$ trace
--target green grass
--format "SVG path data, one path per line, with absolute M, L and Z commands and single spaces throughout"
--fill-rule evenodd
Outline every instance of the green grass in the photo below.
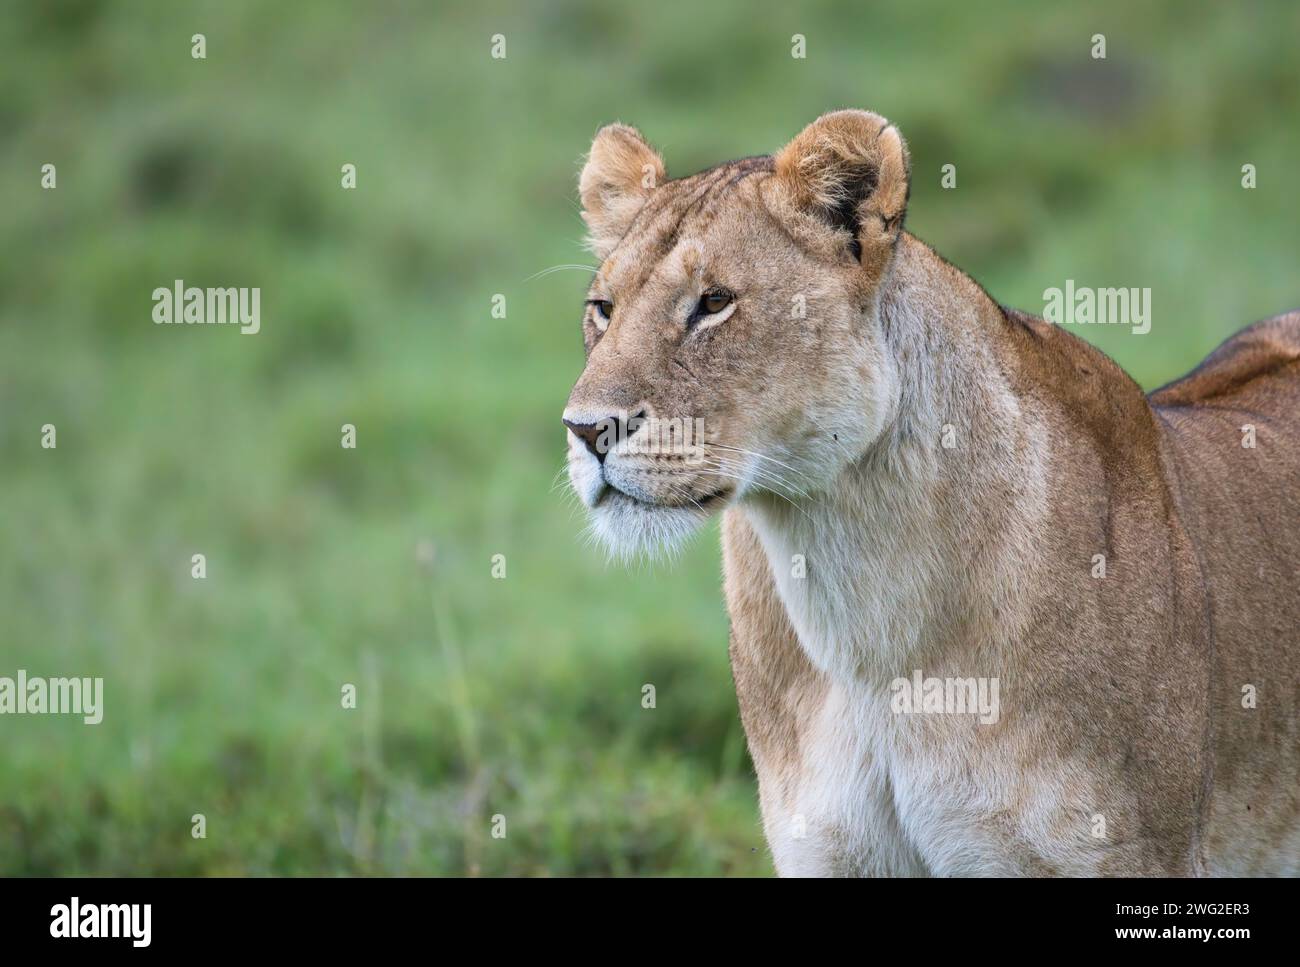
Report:
M 1300 205 L 1293 185 L 1300 86 L 1294 5 L 1106 4 L 1090 11 L 1031 3 L 769 7 L 740 15 L 711 4 L 385 4 L 18 3 L 0 19 L 0 184 L 5 204 L 0 281 L 0 674 L 103 676 L 106 714 L 97 728 L 70 717 L 0 717 L 0 873 L 769 874 L 729 672 L 715 533 L 699 539 L 675 567 L 612 568 L 580 539 L 581 519 L 555 482 L 563 458 L 559 411 L 582 362 L 577 310 L 586 277 L 574 271 L 527 279 L 552 264 L 587 261 L 573 193 L 578 160 L 598 124 L 617 118 L 640 125 L 678 174 L 778 147 L 821 111 L 868 106 L 896 120 L 911 144 L 915 178 L 909 227 L 1010 304 L 1041 312 L 1043 289 L 1061 284 L 1151 286 L 1155 321 L 1147 337 L 1120 327 L 1085 332 L 1149 387 L 1179 375 L 1240 325 L 1299 304 Z M 263 332 L 153 326 L 150 292 L 178 277 L 194 285 L 261 286 Z M 1087 57 L 1093 33 L 1108 35 L 1107 61 Z M 342 163 L 358 165 L 358 190 L 338 187 Z M 39 189 L 40 165 L 58 165 L 58 189 Z M 487 56 L 493 33 L 507 35 L 507 60 Z M 339 447 L 341 424 L 358 426 L 358 449 Z M 807 60 L 789 57 L 791 34 L 808 36 Z M 1259 188 L 1240 188 L 1241 164 L 1258 166 Z M 39 448 L 43 423 L 58 426 L 58 449 Z M 206 33 L 208 59 L 190 58 L 192 33 Z M 190 578 L 190 556 L 207 555 L 208 579 Z M 342 684 L 358 685 L 359 708 L 341 708 Z M 938 186 L 945 163 L 958 166 L 957 190 Z M 490 317 L 492 294 L 507 295 L 507 319 Z M 207 839 L 190 838 L 192 814 L 207 816 Z M 657 686 L 657 708 L 641 708 L 642 684 Z M 492 555 L 506 555 L 507 578 L 491 578 Z M 495 814 L 506 816 L 506 838 L 490 835 Z

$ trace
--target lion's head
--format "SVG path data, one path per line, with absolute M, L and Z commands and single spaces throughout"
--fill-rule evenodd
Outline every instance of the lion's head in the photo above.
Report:
M 820 117 L 774 156 L 747 159 L 668 181 L 662 159 L 635 129 L 617 123 L 597 132 L 579 186 L 591 247 L 601 262 L 589 290 L 582 320 L 587 362 L 564 411 L 571 483 L 592 515 L 595 533 L 620 556 L 660 549 L 682 538 L 728 502 L 768 499 L 806 500 L 867 449 L 892 419 L 899 383 L 883 344 L 877 298 L 901 231 L 909 185 L 908 152 L 896 129 L 876 114 L 848 109 Z

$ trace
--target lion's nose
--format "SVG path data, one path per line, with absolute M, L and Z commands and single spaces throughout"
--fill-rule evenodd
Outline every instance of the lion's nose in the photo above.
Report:
M 579 423 L 564 418 L 563 423 L 571 431 L 583 442 L 588 450 L 602 463 L 608 448 L 608 441 L 600 439 L 608 425 L 607 421 L 601 421 L 594 423 Z
M 645 419 L 645 411 L 643 410 L 625 420 L 622 416 L 610 416 L 591 423 L 584 423 L 564 418 L 561 422 L 583 442 L 587 449 L 602 465 L 609 451 L 636 432 Z

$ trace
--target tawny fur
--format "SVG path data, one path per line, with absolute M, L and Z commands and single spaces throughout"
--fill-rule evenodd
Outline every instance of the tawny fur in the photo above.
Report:
M 617 554 L 643 553 L 682 539 L 722 507 L 725 591 L 732 624 L 731 656 L 740 709 L 758 776 L 765 830 L 779 872 L 796 875 L 1297 875 L 1300 861 L 1300 312 L 1256 324 L 1229 340 L 1188 377 L 1147 396 L 1105 355 L 1058 327 L 998 305 L 975 283 L 902 229 L 909 180 L 906 148 L 894 127 L 870 112 L 842 111 L 820 118 L 773 158 L 746 159 L 673 182 L 642 136 L 621 124 L 599 131 L 580 185 L 599 269 L 589 297 L 615 306 L 607 324 L 586 312 L 587 363 L 565 415 L 581 425 L 624 411 L 704 420 L 706 459 L 701 465 L 635 445 L 600 461 L 570 432 L 570 474 L 600 537 Z M 899 715 L 890 710 L 890 683 L 919 669 L 927 676 L 998 678 L 1002 713 L 993 725 L 962 715 Z M 686 325 L 701 294 L 721 284 L 736 294 L 724 322 Z M 1242 447 L 1244 426 L 1254 426 L 1255 448 Z

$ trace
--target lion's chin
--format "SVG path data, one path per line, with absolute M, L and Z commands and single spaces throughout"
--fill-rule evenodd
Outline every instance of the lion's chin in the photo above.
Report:
M 611 487 L 590 511 L 590 533 L 612 558 L 625 563 L 637 559 L 661 559 L 674 557 L 693 534 L 699 530 L 725 499 L 712 499 L 704 501 L 701 506 L 672 506 L 651 504 L 635 499 Z

